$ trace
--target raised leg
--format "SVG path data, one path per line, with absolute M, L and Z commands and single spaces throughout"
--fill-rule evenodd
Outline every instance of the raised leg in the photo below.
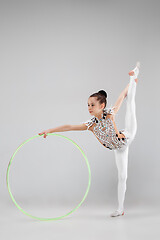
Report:
M 137 128 L 136 110 L 135 99 L 136 92 L 136 88 L 137 84 L 135 80 L 136 79 L 135 76 L 130 76 L 130 80 L 129 84 L 128 91 L 126 99 L 126 107 L 125 124 L 125 131 L 128 138 L 129 136 L 128 144 L 130 144 L 133 140 L 136 134 Z

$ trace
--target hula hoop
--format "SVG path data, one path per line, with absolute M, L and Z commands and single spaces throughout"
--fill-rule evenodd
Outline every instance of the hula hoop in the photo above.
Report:
M 28 213 L 20 207 L 20 206 L 15 200 L 11 192 L 9 181 L 9 175 L 10 167 L 14 157 L 17 152 L 24 144 L 33 139 L 37 137 L 40 137 L 44 135 L 45 134 L 40 135 L 36 135 L 30 138 L 21 144 L 17 149 L 12 156 L 8 165 L 6 177 L 7 185 L 8 190 L 11 198 L 14 203 L 19 210 L 26 215 L 30 217 L 41 221 L 45 221 L 56 220 L 61 219 L 69 215 L 75 211 L 75 210 L 79 208 L 85 199 L 89 191 L 90 186 L 91 182 L 91 172 L 90 168 L 89 163 L 86 156 L 82 150 L 74 141 L 67 137 L 59 134 L 53 133 L 49 133 L 46 135 L 53 135 L 61 137 L 66 139 L 73 143 L 80 151 L 82 154 L 85 160 L 86 164 L 88 168 L 88 172 L 89 176 L 87 189 L 84 196 L 79 204 L 72 210 L 66 214 L 62 216 L 53 218 L 47 218 L 37 217 L 32 215 Z

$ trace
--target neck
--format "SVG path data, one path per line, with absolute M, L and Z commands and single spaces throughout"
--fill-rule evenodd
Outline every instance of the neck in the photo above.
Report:
M 101 119 L 103 115 L 103 110 L 102 113 L 96 115 L 95 117 L 96 117 L 100 120 Z

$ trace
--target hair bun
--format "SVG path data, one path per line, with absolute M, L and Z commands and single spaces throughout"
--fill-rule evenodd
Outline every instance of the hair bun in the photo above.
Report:
M 107 94 L 104 90 L 100 90 L 98 93 L 105 96 L 105 98 L 107 98 Z

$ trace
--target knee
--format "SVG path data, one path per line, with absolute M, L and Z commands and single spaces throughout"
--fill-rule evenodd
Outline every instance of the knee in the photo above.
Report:
M 118 175 L 120 176 L 118 178 L 119 182 L 126 182 L 127 180 L 127 176 L 128 178 L 127 173 L 122 173 Z

